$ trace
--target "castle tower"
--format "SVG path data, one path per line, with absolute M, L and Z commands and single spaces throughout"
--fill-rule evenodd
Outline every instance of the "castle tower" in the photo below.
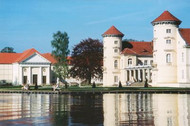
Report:
M 153 26 L 153 47 L 154 47 L 153 51 L 153 55 L 154 67 L 152 71 L 153 73 L 153 86 L 169 86 L 178 82 L 177 77 L 177 38 L 178 26 L 180 25 L 181 21 L 174 16 L 168 11 L 164 11 L 160 16 L 153 21 L 151 22 Z
M 120 76 L 120 53 L 122 49 L 122 37 L 125 35 L 119 31 L 116 27 L 112 26 L 103 34 L 102 33 L 103 41 L 104 50 L 103 67 L 104 71 L 103 72 L 103 86 L 110 86 L 117 85 L 119 84 Z

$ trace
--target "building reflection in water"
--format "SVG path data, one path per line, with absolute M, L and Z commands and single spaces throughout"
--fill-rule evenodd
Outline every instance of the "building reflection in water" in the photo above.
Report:
M 104 125 L 108 126 L 125 125 L 154 125 L 154 121 L 152 107 L 152 103 L 151 98 L 152 100 L 152 95 L 142 94 L 104 94 L 103 98 L 104 100 Z
M 22 124 L 51 125 L 102 125 L 109 126 L 130 125 L 153 126 L 151 125 L 160 126 L 190 126 L 190 94 L 110 94 L 96 95 L 92 94 L 76 95 L 64 95 L 34 94 L 0 94 L 0 125 Z

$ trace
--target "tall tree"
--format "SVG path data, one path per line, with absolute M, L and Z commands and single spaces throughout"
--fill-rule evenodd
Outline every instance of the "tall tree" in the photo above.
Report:
M 102 70 L 103 52 L 103 45 L 99 40 L 95 39 L 87 38 L 89 39 L 83 40 L 79 43 L 79 44 L 75 46 L 72 52 L 72 67 L 70 70 L 70 75 L 73 77 L 79 77 L 79 78 L 87 80 L 88 84 L 91 84 L 91 80 L 93 77 L 98 78 L 102 78 Z
M 4 47 L 0 52 L 3 53 L 15 53 L 14 50 L 14 48 L 10 47 Z
M 52 54 L 57 61 L 57 63 L 55 65 L 54 70 L 56 74 L 56 75 L 59 79 L 59 84 L 61 80 L 63 82 L 65 82 L 65 88 L 67 88 L 67 83 L 64 81 L 67 76 L 68 76 L 68 72 L 67 57 L 69 53 L 70 52 L 68 48 L 69 44 L 69 38 L 67 33 L 65 32 L 63 33 L 59 31 L 57 33 L 53 34 L 53 40 L 51 42 L 52 48 L 53 46 Z

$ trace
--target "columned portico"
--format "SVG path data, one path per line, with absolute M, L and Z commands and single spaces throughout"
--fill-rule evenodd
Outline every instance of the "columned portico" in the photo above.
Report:
M 125 75 L 127 76 L 126 79 L 127 77 L 126 81 L 134 82 L 138 82 L 136 81 L 141 82 L 146 81 L 147 78 L 149 83 L 150 82 L 152 81 L 151 78 L 151 71 L 152 67 L 149 65 L 145 65 L 147 66 L 137 66 L 124 68 L 126 69 L 126 73 L 130 73 Z

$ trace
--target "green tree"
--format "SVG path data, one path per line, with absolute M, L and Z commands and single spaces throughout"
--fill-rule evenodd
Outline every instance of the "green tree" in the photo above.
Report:
M 79 43 L 79 44 L 75 46 L 72 52 L 72 67 L 70 70 L 70 75 L 73 77 L 78 77 L 82 79 L 84 79 L 89 83 L 87 84 L 91 84 L 91 79 L 95 77 L 96 78 L 102 78 L 102 72 L 103 50 L 103 46 L 101 42 L 99 40 L 95 39 L 87 38 L 89 39 L 83 40 Z
M 10 47 L 4 47 L 0 52 L 3 53 L 15 53 L 14 50 L 14 48 Z
M 66 83 L 65 79 L 68 75 L 68 71 L 67 56 L 68 56 L 70 51 L 69 50 L 68 48 L 69 44 L 69 38 L 67 33 L 65 32 L 63 33 L 59 31 L 57 33 L 53 34 L 53 40 L 51 41 L 52 49 L 53 47 L 52 54 L 57 61 L 57 63 L 55 65 L 54 70 L 56 75 L 59 79 L 59 84 L 61 80 L 63 82 L 65 83 L 65 88 L 67 88 L 67 81 Z

